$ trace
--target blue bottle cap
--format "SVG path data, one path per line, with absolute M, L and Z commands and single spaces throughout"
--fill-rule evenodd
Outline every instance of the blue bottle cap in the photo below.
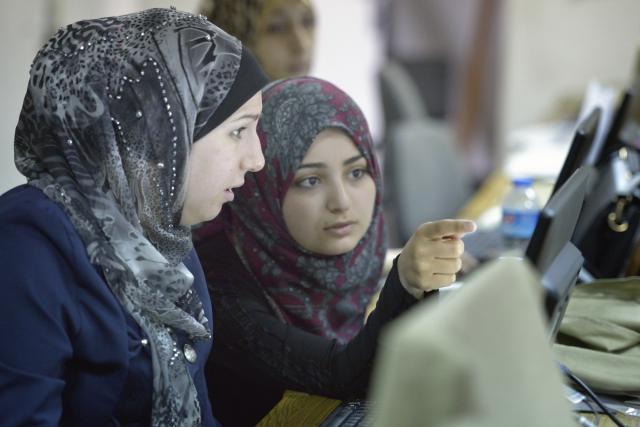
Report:
M 529 177 L 524 177 L 520 178 L 516 178 L 512 180 L 512 184 L 517 187 L 527 187 L 532 186 L 533 182 L 533 179 Z

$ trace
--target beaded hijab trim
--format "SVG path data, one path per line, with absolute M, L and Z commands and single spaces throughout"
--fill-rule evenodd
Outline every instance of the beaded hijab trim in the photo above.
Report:
M 153 387 L 151 422 L 153 426 L 198 426 L 202 422 L 198 397 L 183 354 L 177 350 L 177 334 L 185 334 L 190 341 L 211 339 L 209 323 L 200 300 L 192 289 L 193 277 L 182 262 L 192 249 L 190 229 L 179 224 L 186 191 L 187 164 L 193 137 L 210 119 L 227 95 L 238 74 L 242 51 L 240 42 L 200 16 L 169 9 L 151 9 L 139 13 L 77 22 L 60 29 L 37 54 L 31 69 L 29 83 L 15 136 L 16 167 L 28 180 L 64 209 L 84 243 L 90 261 L 102 274 L 116 297 L 146 333 L 152 357 Z

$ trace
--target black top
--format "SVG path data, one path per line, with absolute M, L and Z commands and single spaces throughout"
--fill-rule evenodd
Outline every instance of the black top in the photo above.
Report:
M 214 347 L 206 367 L 206 375 L 215 417 L 225 426 L 255 425 L 281 398 L 284 390 L 289 389 L 341 399 L 365 397 L 380 330 L 385 324 L 419 302 L 401 286 L 395 259 L 377 304 L 360 333 L 344 346 L 335 341 L 310 333 L 281 321 L 270 306 L 257 282 L 242 265 L 234 250 L 225 237 L 221 236 L 197 244 L 208 281 L 214 309 Z M 203 253 L 218 254 L 215 259 L 204 259 Z

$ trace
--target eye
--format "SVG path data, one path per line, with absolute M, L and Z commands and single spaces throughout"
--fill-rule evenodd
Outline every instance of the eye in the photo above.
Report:
M 354 179 L 357 180 L 361 179 L 363 177 L 369 173 L 367 168 L 362 167 L 358 167 L 353 169 L 349 172 L 349 176 Z
M 284 22 L 270 22 L 266 27 L 266 32 L 269 34 L 281 34 L 287 31 L 287 24 Z
M 237 129 L 236 129 L 231 132 L 231 137 L 237 140 L 239 140 L 243 138 L 244 132 L 247 128 L 245 127 L 241 127 Z
M 307 29 L 312 31 L 315 27 L 315 17 L 310 12 L 308 15 L 304 16 L 303 21 L 303 26 Z
M 316 186 L 320 183 L 320 179 L 318 177 L 314 176 L 310 176 L 303 179 L 299 180 L 296 182 L 296 186 L 304 188 L 312 188 Z

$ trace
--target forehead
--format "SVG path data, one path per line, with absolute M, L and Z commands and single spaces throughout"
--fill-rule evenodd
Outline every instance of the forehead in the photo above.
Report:
M 300 14 L 313 11 L 313 10 L 309 2 L 305 0 L 266 0 L 263 7 L 261 15 L 262 19 L 271 16 L 279 15 L 283 16 Z
M 261 92 L 258 92 L 254 95 L 234 112 L 225 122 L 229 122 L 237 120 L 243 118 L 247 118 L 247 115 L 254 116 L 259 116 L 262 111 L 262 96 Z
M 329 128 L 320 132 L 314 139 L 303 159 L 304 163 L 319 162 L 327 163 L 336 162 L 342 162 L 345 160 L 361 154 L 351 137 L 347 133 L 340 129 L 334 128 Z

